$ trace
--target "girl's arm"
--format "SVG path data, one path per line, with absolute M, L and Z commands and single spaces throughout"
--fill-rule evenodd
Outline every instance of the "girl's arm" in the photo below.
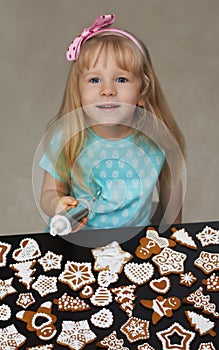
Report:
M 161 212 L 162 215 L 161 220 L 164 214 L 164 224 L 170 225 L 174 224 L 178 224 L 182 222 L 182 205 L 183 201 L 182 190 L 182 185 L 180 181 L 179 182 L 179 183 L 172 188 L 171 187 L 165 180 L 163 174 L 161 173 L 159 180 L 159 196 Z M 170 198 L 171 195 L 171 202 L 167 212 L 166 211 Z M 171 192 L 172 189 L 172 194 Z
M 40 202 L 42 210 L 50 217 L 54 216 L 56 214 L 61 211 L 71 207 L 77 206 L 77 200 L 70 196 L 68 196 L 68 184 L 57 180 L 51 175 L 47 172 L 45 170 L 44 175 L 43 182 L 42 186 Z

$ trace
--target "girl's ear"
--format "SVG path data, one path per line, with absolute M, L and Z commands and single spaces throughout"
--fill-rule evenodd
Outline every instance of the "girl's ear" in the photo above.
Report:
M 137 106 L 140 107 L 144 107 L 144 103 L 142 98 L 140 97 L 137 103 Z

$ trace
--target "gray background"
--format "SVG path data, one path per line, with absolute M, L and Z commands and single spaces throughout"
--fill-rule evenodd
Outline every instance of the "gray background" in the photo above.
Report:
M 187 161 L 187 189 L 184 207 L 183 222 L 219 220 L 218 209 L 219 188 L 218 183 L 218 140 L 219 124 L 218 120 L 219 100 L 218 92 L 219 56 L 218 40 L 219 28 L 219 2 L 215 0 L 186 0 L 182 1 L 168 0 L 94 0 L 90 1 L 80 0 L 0 0 L 1 52 L 0 59 L 1 111 L 0 146 L 1 151 L 0 172 L 0 234 L 28 232 L 38 232 L 44 230 L 44 223 L 37 209 L 33 195 L 32 184 L 32 166 L 35 153 L 48 121 L 56 114 L 60 105 L 70 64 L 65 59 L 65 50 L 73 38 L 78 35 L 83 27 L 89 26 L 99 14 L 116 13 L 115 25 L 133 32 L 146 43 L 149 48 L 155 68 L 176 119 L 186 138 L 188 156 Z

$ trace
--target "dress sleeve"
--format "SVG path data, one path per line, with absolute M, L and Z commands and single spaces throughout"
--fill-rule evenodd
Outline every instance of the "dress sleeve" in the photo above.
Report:
M 62 182 L 66 182 L 66 179 L 60 176 L 57 171 L 55 167 L 56 159 L 57 159 L 60 152 L 60 150 L 62 150 L 64 146 L 63 137 L 63 132 L 58 131 L 53 135 L 48 143 L 44 153 L 41 158 L 39 162 L 39 166 L 45 171 L 46 171 L 51 175 L 57 180 Z

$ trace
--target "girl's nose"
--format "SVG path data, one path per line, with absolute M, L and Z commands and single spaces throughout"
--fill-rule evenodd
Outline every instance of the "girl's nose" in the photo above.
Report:
M 114 84 L 111 82 L 106 83 L 106 82 L 102 84 L 100 92 L 101 96 L 112 96 L 116 95 L 116 90 Z

